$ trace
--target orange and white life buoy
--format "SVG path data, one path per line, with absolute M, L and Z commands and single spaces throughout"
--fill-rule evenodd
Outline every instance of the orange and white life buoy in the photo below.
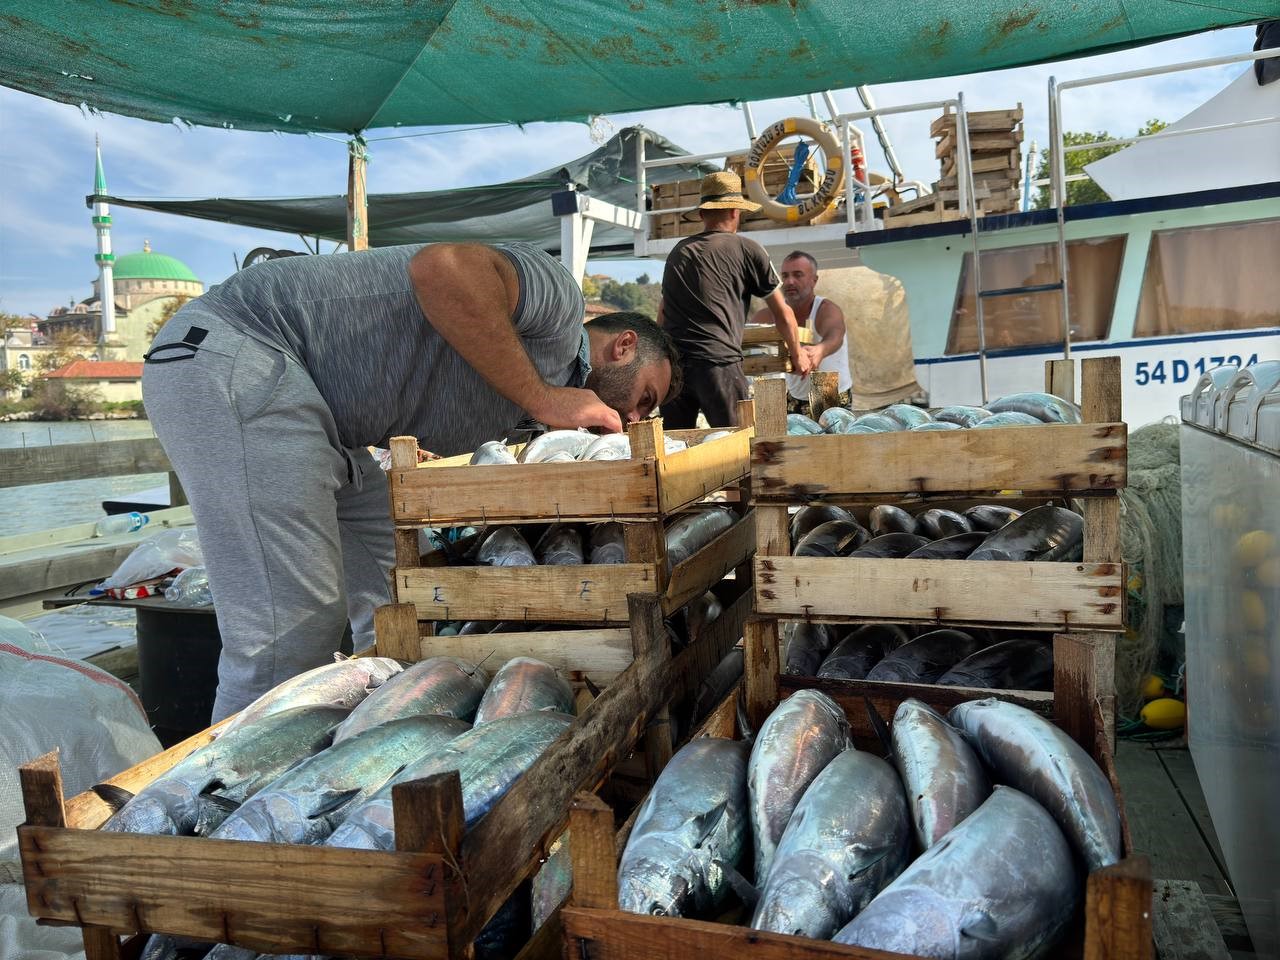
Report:
M 834 204 L 842 187 L 845 159 L 836 136 L 826 124 L 810 118 L 799 117 L 779 120 L 764 130 L 752 144 L 745 163 L 746 191 L 751 200 L 761 205 L 763 212 L 770 218 L 781 222 L 805 223 L 823 213 Z M 816 142 L 826 156 L 826 173 L 816 192 L 794 204 L 780 203 L 765 191 L 762 172 L 765 160 L 773 149 L 785 138 L 797 134 L 807 136 Z

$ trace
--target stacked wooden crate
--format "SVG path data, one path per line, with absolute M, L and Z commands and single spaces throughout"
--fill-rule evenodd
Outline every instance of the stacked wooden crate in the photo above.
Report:
M 770 374 L 791 372 L 790 360 L 786 346 L 776 327 L 771 324 L 748 324 L 745 328 L 742 342 L 744 350 L 743 371 L 746 376 L 754 377 Z M 811 344 L 816 340 L 813 330 L 807 327 L 799 327 L 797 331 L 800 344 Z
M 1021 154 L 1023 110 L 1020 103 L 1015 109 L 967 112 L 970 149 L 970 163 L 973 173 L 974 197 L 979 216 L 1013 212 L 1018 209 L 1021 195 Z M 931 124 L 930 134 L 936 140 L 935 155 L 940 163 L 940 177 L 933 185 L 933 193 L 886 208 L 885 227 L 892 227 L 967 218 L 968 211 L 960 209 L 957 114 L 948 110 Z

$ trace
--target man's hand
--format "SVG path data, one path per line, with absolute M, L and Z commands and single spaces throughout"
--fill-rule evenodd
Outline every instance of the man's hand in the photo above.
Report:
M 792 373 L 805 376 L 817 368 L 817 363 L 809 345 L 802 345 L 797 353 L 792 354 L 791 361 Z
M 622 429 L 621 418 L 617 412 L 603 403 L 592 390 L 566 387 L 547 388 L 544 395 L 529 413 L 539 421 L 552 428 L 573 429 L 581 427 L 599 428 L 608 433 L 619 433 Z

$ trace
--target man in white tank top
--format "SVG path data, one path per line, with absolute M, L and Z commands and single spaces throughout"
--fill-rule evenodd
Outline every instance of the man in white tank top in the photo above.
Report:
M 813 330 L 818 340 L 801 348 L 809 352 L 817 370 L 838 373 L 839 404 L 848 406 L 851 399 L 852 380 L 847 350 L 845 346 L 845 320 L 841 308 L 830 300 L 815 294 L 818 277 L 816 260 L 808 253 L 798 250 L 789 254 L 781 264 L 780 276 L 783 295 L 796 317 L 798 325 Z M 796 410 L 807 409 L 810 385 L 809 375 L 786 374 L 789 396 L 789 408 Z M 769 323 L 771 319 L 766 309 L 753 318 L 754 323 Z

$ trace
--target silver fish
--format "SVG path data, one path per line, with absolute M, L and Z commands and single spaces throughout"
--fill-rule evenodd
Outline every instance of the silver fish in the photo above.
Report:
M 339 743 L 301 763 L 255 794 L 210 834 L 211 838 L 284 843 L 313 844 L 322 842 L 348 814 L 376 791 L 405 764 L 442 746 L 468 727 L 464 722 L 444 717 L 430 716 L 393 720 Z
M 894 417 L 881 413 L 869 413 L 861 416 L 851 427 L 847 428 L 845 432 L 849 432 L 855 427 L 868 428 L 878 433 L 887 432 L 898 432 L 906 429 L 903 423 Z
M 891 417 L 899 422 L 904 428 L 911 429 L 932 422 L 933 418 L 925 409 L 908 404 L 899 403 L 891 405 L 879 411 L 880 414 Z
M 369 697 L 342 722 L 334 736 L 334 742 L 339 743 L 386 722 L 413 716 L 438 715 L 466 721 L 471 720 L 485 692 L 487 677 L 484 671 L 468 661 L 453 657 L 431 657 L 413 664 Z
M 222 730 L 222 736 L 272 714 L 300 706 L 328 704 L 351 710 L 380 685 L 403 669 L 402 665 L 393 659 L 381 657 L 346 658 L 306 671 L 272 688 L 242 710 Z
M 534 548 L 535 556 L 541 565 L 579 565 L 584 563 L 584 556 L 582 535 L 576 527 L 564 524 L 553 524 L 547 529 Z
M 939 629 L 919 636 L 891 652 L 867 674 L 867 679 L 905 683 L 932 683 L 955 664 L 979 649 L 979 643 L 967 633 L 954 629 Z
M 630 459 L 631 453 L 629 437 L 625 434 L 606 434 L 595 439 L 578 458 L 583 461 L 605 461 Z
M 909 641 L 910 635 L 899 626 L 890 624 L 869 624 L 854 629 L 837 644 L 822 662 L 817 676 L 825 678 L 854 679 L 865 679 L 868 673 L 891 650 Z
M 515 464 L 519 461 L 510 451 L 507 446 L 500 441 L 488 441 L 480 446 L 473 454 L 469 462 L 472 465 L 497 464 Z
M 747 746 L 739 741 L 707 737 L 695 739 L 679 750 L 666 765 L 638 812 L 618 869 L 619 908 L 627 912 L 665 916 L 683 916 L 706 912 L 720 902 L 729 889 L 724 866 L 737 867 L 747 844 Z
M 1033 416 L 1017 411 L 1006 411 L 1001 413 L 993 415 L 974 424 L 970 429 L 993 429 L 1011 426 L 1026 425 L 1040 425 L 1044 422 Z
M 813 622 L 799 622 L 792 625 L 785 646 L 782 673 L 786 675 L 815 676 L 835 643 L 836 633 L 835 628 L 825 624 Z
M 934 540 L 969 532 L 971 528 L 968 520 L 960 514 L 950 510 L 939 508 L 932 508 L 917 515 L 917 534 Z
M 102 785 L 94 789 L 109 802 L 128 800 L 102 827 L 103 831 L 171 835 L 207 834 L 217 827 L 234 808 L 300 761 L 330 746 L 335 728 L 348 714 L 346 709 L 322 704 L 287 709 L 225 734 L 197 750 L 134 795 L 118 787 Z
M 572 430 L 554 430 L 542 434 L 529 441 L 522 450 L 517 459 L 522 463 L 534 463 L 545 462 L 552 456 L 559 453 L 568 453 L 570 459 L 578 459 L 596 439 L 595 435 L 584 431 Z
M 720 618 L 724 611 L 724 606 L 718 597 L 712 592 L 708 591 L 688 604 L 683 611 L 686 638 L 689 643 L 695 642 L 705 629 Z
M 744 654 L 742 648 L 736 647 L 728 651 L 718 664 L 701 681 L 695 694 L 691 710 L 691 725 L 697 725 L 716 708 L 730 692 L 739 686 L 744 672 Z
M 917 699 L 907 699 L 900 704 L 893 718 L 891 734 L 893 761 L 901 776 L 905 789 L 916 837 L 922 849 L 930 848 L 979 807 L 991 792 L 991 786 L 979 759 L 962 735 L 931 707 Z
M 795 436 L 816 435 L 824 433 L 823 427 L 811 418 L 802 414 L 791 413 L 787 417 L 787 434 Z
M 681 452 L 688 449 L 688 443 L 675 437 L 664 434 L 664 451 L 665 455 L 669 455 Z
M 814 527 L 796 541 L 792 555 L 800 557 L 824 557 L 847 556 L 868 542 L 870 534 L 854 519 L 850 517 L 846 519 L 829 520 Z
M 986 419 L 991 416 L 991 412 L 980 407 L 961 405 L 951 405 L 934 411 L 933 418 L 936 422 L 948 422 L 953 423 L 963 428 L 970 428 L 980 421 Z
M 508 526 L 495 527 L 483 540 L 476 555 L 478 562 L 483 565 L 512 567 L 536 565 L 536 560 L 529 544 L 517 528 Z
M 966 533 L 955 534 L 931 541 L 907 555 L 907 559 L 963 559 L 984 542 L 988 534 L 982 531 L 971 531 Z
M 1012 789 L 999 786 L 978 810 L 922 855 L 834 937 L 835 942 L 905 954 L 949 960 L 1020 960 L 1040 956 L 1061 938 L 1077 904 L 1079 883 L 1068 845 L 1054 821 L 1034 800 Z
M 925 537 L 908 533 L 890 533 L 874 537 L 846 555 L 859 558 L 903 558 L 924 546 L 929 542 Z
M 849 747 L 849 724 L 842 709 L 826 695 L 814 690 L 801 690 L 782 702 L 771 714 L 762 726 L 752 749 L 748 766 L 751 827 L 755 852 L 755 876 L 758 882 L 767 875 L 778 843 L 795 808 L 806 788 L 832 759 Z
M 326 842 L 327 846 L 389 850 L 394 848 L 394 824 L 392 790 L 395 785 L 456 770 L 460 775 L 465 823 L 468 828 L 474 825 L 540 757 L 574 721 L 573 717 L 548 711 L 539 711 L 501 718 L 475 727 L 425 753 L 407 765 L 354 808 Z
M 592 564 L 621 564 L 626 562 L 625 532 L 622 523 L 612 521 L 595 525 L 590 531 L 588 562 Z
M 665 535 L 668 571 L 690 557 L 715 539 L 735 523 L 737 516 L 725 507 L 705 507 L 680 515 L 666 530 Z
M 1118 807 L 1111 783 L 1096 763 L 1069 735 L 1029 710 L 994 698 L 962 703 L 950 711 L 949 720 L 964 733 L 997 781 L 1013 786 L 1035 798 L 1052 814 L 1091 870 L 1117 863 L 1121 854 L 1121 827 Z
M 1053 678 L 1052 644 L 1030 637 L 1006 640 L 978 650 L 951 668 L 935 682 L 939 685 L 948 685 L 1013 690 L 1051 690 Z
M 837 434 L 842 432 L 842 428 L 851 426 L 857 421 L 857 416 L 848 409 L 841 407 L 829 407 L 820 414 L 817 423 L 828 433 Z
M 1046 393 L 1028 392 L 1005 396 L 987 404 L 987 409 L 996 414 L 1007 412 L 1017 412 L 1026 414 L 1046 423 L 1058 423 L 1077 424 L 1082 421 L 1080 408 L 1070 401 Z
M 994 532 L 1021 515 L 1021 511 L 1001 505 L 978 505 L 964 510 L 963 514 L 969 521 L 973 530 L 978 530 Z
M 701 440 L 699 445 L 704 444 L 733 435 L 734 430 L 716 430 L 704 436 Z
M 963 429 L 960 425 L 954 422 L 942 421 L 932 421 L 919 424 L 910 428 L 910 432 L 939 432 Z
M 532 914 L 532 927 L 535 932 L 543 926 L 566 899 L 572 888 L 572 864 L 570 850 L 570 835 L 566 831 L 548 849 L 546 858 L 533 878 L 531 886 Z
M 750 926 L 755 929 L 828 940 L 867 905 L 893 879 L 900 874 L 910 858 L 912 834 L 903 787 L 891 765 L 869 753 L 848 749 L 833 759 L 811 783 L 793 813 L 779 843 Z
M 1056 561 L 1079 562 L 1083 554 L 1083 518 L 1073 511 L 1047 504 L 1029 510 L 991 534 L 968 557 L 974 560 L 1011 561 Z
M 571 687 L 550 664 L 530 657 L 517 657 L 510 660 L 496 672 L 475 713 L 475 726 L 509 716 L 535 711 L 546 710 L 571 715 L 574 711 L 574 694 Z
M 844 508 L 836 505 L 826 504 L 812 504 L 801 507 L 791 518 L 790 525 L 790 540 L 793 548 L 805 535 L 819 525 L 832 520 L 854 520 L 853 516 Z
M 892 533 L 904 533 L 915 534 L 917 530 L 917 519 L 900 508 L 892 505 L 882 504 L 872 508 L 869 515 L 869 525 L 872 536 L 877 537 Z

